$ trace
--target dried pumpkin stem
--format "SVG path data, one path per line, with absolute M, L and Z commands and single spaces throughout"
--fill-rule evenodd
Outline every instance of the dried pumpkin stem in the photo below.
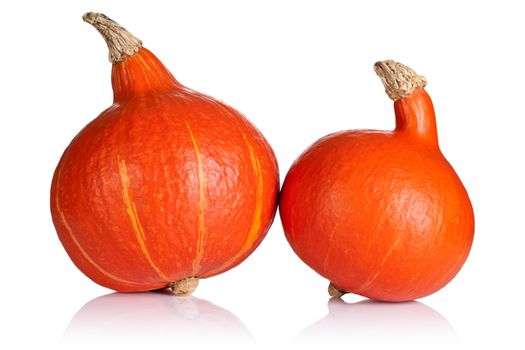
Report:
M 134 36 L 128 31 L 117 23 L 103 14 L 98 13 L 89 12 L 83 15 L 83 20 L 92 25 L 100 32 L 107 44 L 109 51 L 109 59 L 111 63 L 115 64 L 123 61 L 127 57 L 131 56 L 137 53 L 142 46 L 142 41 Z
M 172 282 L 168 285 L 174 295 L 179 296 L 187 296 L 191 294 L 197 287 L 199 282 L 199 278 L 197 277 L 188 277 L 178 281 Z
M 331 297 L 336 298 L 341 298 L 343 295 L 348 293 L 348 292 L 340 290 L 333 285 L 333 283 L 330 283 L 328 287 L 328 292 Z
M 426 87 L 427 81 L 425 77 L 418 75 L 409 67 L 392 60 L 387 60 L 383 61 L 375 62 L 374 69 L 375 71 L 380 78 L 385 88 L 386 93 L 391 99 L 395 101 L 401 98 L 408 97 L 415 89 Z

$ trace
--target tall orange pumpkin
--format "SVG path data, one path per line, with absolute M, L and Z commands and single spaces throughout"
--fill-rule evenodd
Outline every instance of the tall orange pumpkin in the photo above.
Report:
M 377 62 L 374 68 L 384 83 L 387 93 L 395 102 L 396 128 L 392 131 L 359 130 L 338 132 L 322 138 L 307 149 L 293 164 L 284 181 L 280 202 L 280 214 L 287 239 L 298 256 L 313 269 L 331 281 L 329 292 L 334 297 L 349 292 L 384 301 L 406 301 L 426 296 L 442 288 L 457 274 L 469 254 L 474 232 L 474 219 L 472 207 L 466 191 L 459 178 L 439 149 L 433 105 L 425 89 L 426 80 L 404 65 L 391 61 Z
M 51 189 L 51 206 L 52 216 L 59 238 L 75 265 L 96 283 L 115 290 L 126 292 L 154 290 L 170 286 L 177 295 L 191 294 L 200 278 L 207 278 L 230 269 L 245 260 L 262 240 L 271 224 L 275 213 L 278 190 L 278 166 L 272 150 L 262 134 L 238 112 L 221 102 L 182 86 L 153 54 L 142 46 L 142 42 L 103 14 L 87 13 L 83 18 L 99 31 L 107 42 L 112 69 L 114 103 L 83 129 L 66 149 L 55 171 Z

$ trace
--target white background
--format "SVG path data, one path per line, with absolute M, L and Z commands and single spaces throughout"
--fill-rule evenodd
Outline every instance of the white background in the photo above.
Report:
M 147 1 L 31 1 L 2 2 L 0 67 L 0 181 L 1 249 L 0 348 L 77 348 L 166 346 L 273 349 L 277 347 L 410 347 L 420 348 L 434 346 L 524 348 L 525 276 L 524 136 L 525 118 L 525 13 L 517 1 L 467 2 L 388 1 L 353 4 L 348 1 Z M 462 179 L 471 196 L 476 216 L 476 234 L 471 256 L 458 276 L 445 289 L 416 303 L 395 304 L 359 303 L 362 297 L 346 296 L 347 305 L 328 304 L 327 282 L 297 259 L 285 240 L 278 215 L 265 241 L 244 264 L 222 275 L 203 281 L 192 298 L 182 299 L 151 293 L 118 295 L 93 283 L 73 266 L 57 238 L 49 214 L 49 189 L 53 171 L 65 147 L 79 130 L 112 102 L 107 49 L 100 35 L 80 18 L 85 11 L 105 12 L 143 40 L 183 84 L 224 101 L 241 111 L 264 133 L 278 156 L 282 179 L 294 159 L 317 138 L 338 130 L 360 128 L 392 129 L 394 125 L 393 108 L 371 66 L 376 60 L 391 58 L 410 65 L 429 80 L 427 89 L 435 103 L 441 148 Z

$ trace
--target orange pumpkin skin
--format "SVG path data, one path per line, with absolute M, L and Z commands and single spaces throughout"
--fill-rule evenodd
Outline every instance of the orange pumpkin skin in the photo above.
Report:
M 243 261 L 260 243 L 270 226 L 276 210 L 278 187 L 278 167 L 272 149 L 259 131 L 239 113 L 222 103 L 181 86 L 150 51 L 142 47 L 137 53 L 114 65 L 112 71 L 112 83 L 114 91 L 114 104 L 84 128 L 66 149 L 55 171 L 51 191 L 51 206 L 52 216 L 59 238 L 75 265 L 96 283 L 117 291 L 128 292 L 152 290 L 167 287 L 169 283 L 189 277 L 206 278 L 226 271 Z
M 331 281 L 335 288 L 381 301 L 408 301 L 426 296 L 445 286 L 458 272 L 466 260 L 473 240 L 474 226 L 473 210 L 466 191 L 456 173 L 441 153 L 438 146 L 434 112 L 431 99 L 422 87 L 394 103 L 397 125 L 395 131 L 373 131 L 369 130 L 345 131 L 326 136 L 308 148 L 293 164 L 284 181 L 280 202 L 280 214 L 287 239 L 298 256 L 313 269 Z

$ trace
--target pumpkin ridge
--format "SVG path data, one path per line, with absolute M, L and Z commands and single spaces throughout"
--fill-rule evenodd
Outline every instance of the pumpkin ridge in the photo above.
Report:
M 142 55 L 137 55 L 136 57 L 137 59 L 140 63 L 140 69 L 144 72 L 143 76 L 143 80 L 144 82 L 148 87 L 150 90 L 153 86 L 149 79 L 150 74 L 152 73 L 152 69 L 148 63 L 147 60 L 144 59 Z
M 252 221 L 253 222 L 242 248 L 237 257 L 244 254 L 251 246 L 256 239 L 259 230 L 261 225 L 262 207 L 263 186 L 263 182 L 262 180 L 263 176 L 259 159 L 255 155 L 253 148 L 251 144 L 247 139 L 244 133 L 242 133 L 243 138 L 249 150 L 253 169 L 254 173 L 257 178 L 256 203 L 255 207 L 254 214 Z
M 239 251 L 233 256 L 221 265 L 205 273 L 206 276 L 210 276 L 219 273 L 226 268 L 230 266 L 247 252 L 250 250 L 257 238 L 257 234 L 260 230 L 261 226 L 262 212 L 263 182 L 263 177 L 260 163 L 254 153 L 253 147 L 237 122 L 237 118 L 226 108 L 218 101 L 210 99 L 211 102 L 219 107 L 219 109 L 223 112 L 223 116 L 228 115 L 231 119 L 236 121 L 236 128 L 242 136 L 244 142 L 247 147 L 254 172 L 257 178 L 256 203 L 252 220 L 252 224 L 244 241 Z
M 60 167 L 57 172 L 56 190 L 55 197 L 55 207 L 59 215 L 61 221 L 64 227 L 68 233 L 72 241 L 77 248 L 85 259 L 93 266 L 103 275 L 107 278 L 125 284 L 134 286 L 139 284 L 135 282 L 126 280 L 118 277 L 114 275 L 107 271 L 95 262 L 87 252 L 83 249 L 81 245 L 78 241 L 62 210 L 61 210 L 59 198 L 59 193 L 60 184 L 62 173 L 62 167 Z
M 122 194 L 125 207 L 132 229 L 137 239 L 139 246 L 147 261 L 159 276 L 166 281 L 169 279 L 153 261 L 145 244 L 146 236 L 139 219 L 137 210 L 131 195 L 130 186 L 130 181 L 125 160 L 121 159 L 119 153 L 118 157 L 119 169 L 119 175 L 122 187 Z
M 196 157 L 197 163 L 198 194 L 198 236 L 195 257 L 192 266 L 193 271 L 191 275 L 197 276 L 203 256 L 204 237 L 206 234 L 206 230 L 204 212 L 205 203 L 204 196 L 204 176 L 201 151 L 194 134 L 187 120 L 183 120 L 187 129 L 193 145 Z
M 237 253 L 220 266 L 206 273 L 206 275 L 212 275 L 221 271 L 226 267 L 230 266 L 247 252 L 250 250 L 253 244 L 257 239 L 261 227 L 262 207 L 263 186 L 261 166 L 259 160 L 254 156 L 253 147 L 246 138 L 245 134 L 241 131 L 244 140 L 249 150 L 253 169 L 258 180 L 256 194 L 256 202 L 254 212 L 252 219 L 252 224 L 240 249 Z

